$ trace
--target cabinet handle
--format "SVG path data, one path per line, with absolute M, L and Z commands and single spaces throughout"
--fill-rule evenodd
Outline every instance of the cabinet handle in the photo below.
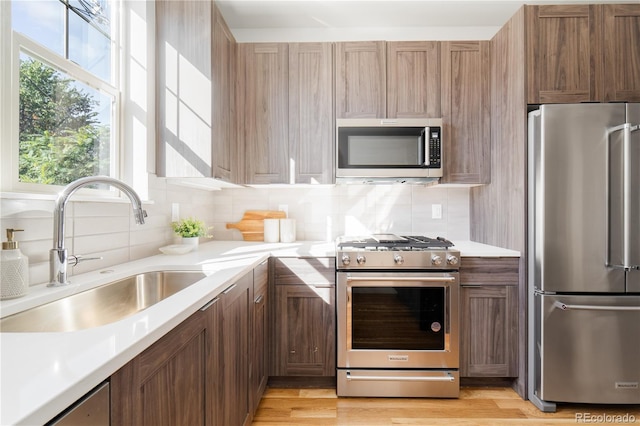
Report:
M 219 301 L 219 297 L 215 297 L 214 299 L 210 301 L 202 307 L 201 306 L 200 311 L 205 311 Z
M 290 352 L 291 354 L 295 354 L 296 352 L 296 350 L 291 350 Z
M 234 289 L 237 285 L 235 282 L 234 284 L 233 284 L 227 288 L 221 293 L 226 294 L 227 294 Z
M 254 300 L 254 304 L 259 304 L 263 301 L 264 297 L 264 295 L 262 294 L 260 295 Z

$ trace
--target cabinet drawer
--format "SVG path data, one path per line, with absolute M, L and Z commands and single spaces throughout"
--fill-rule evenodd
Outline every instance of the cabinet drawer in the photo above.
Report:
M 475 257 L 465 257 L 461 259 L 460 268 L 460 285 L 518 285 L 519 279 L 519 266 L 520 258 L 514 257 L 491 258 Z
M 274 281 L 276 285 L 314 284 L 315 285 L 335 285 L 335 258 L 332 257 L 328 258 L 273 258 Z

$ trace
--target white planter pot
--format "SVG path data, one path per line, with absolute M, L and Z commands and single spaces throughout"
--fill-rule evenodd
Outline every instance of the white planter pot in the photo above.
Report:
M 199 243 L 199 237 L 182 237 L 182 244 L 195 246 L 193 250 L 197 250 Z

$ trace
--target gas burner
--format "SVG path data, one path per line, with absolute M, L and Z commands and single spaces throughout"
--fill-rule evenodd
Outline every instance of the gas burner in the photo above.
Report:
M 452 249 L 454 243 L 442 237 L 432 238 L 421 236 L 399 236 L 392 234 L 376 234 L 366 237 L 340 237 L 336 242 L 337 261 L 336 266 L 338 270 L 437 270 L 444 270 L 453 271 L 459 269 L 459 260 L 460 254 L 458 250 Z

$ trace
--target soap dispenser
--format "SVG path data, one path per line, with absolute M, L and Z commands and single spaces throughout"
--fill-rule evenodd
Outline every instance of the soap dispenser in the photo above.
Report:
M 20 297 L 26 295 L 29 285 L 29 276 L 28 257 L 21 252 L 18 247 L 18 242 L 14 240 L 14 232 L 24 231 L 21 229 L 9 229 L 6 230 L 7 236 L 7 241 L 2 243 L 2 249 L 0 253 L 0 300 Z

